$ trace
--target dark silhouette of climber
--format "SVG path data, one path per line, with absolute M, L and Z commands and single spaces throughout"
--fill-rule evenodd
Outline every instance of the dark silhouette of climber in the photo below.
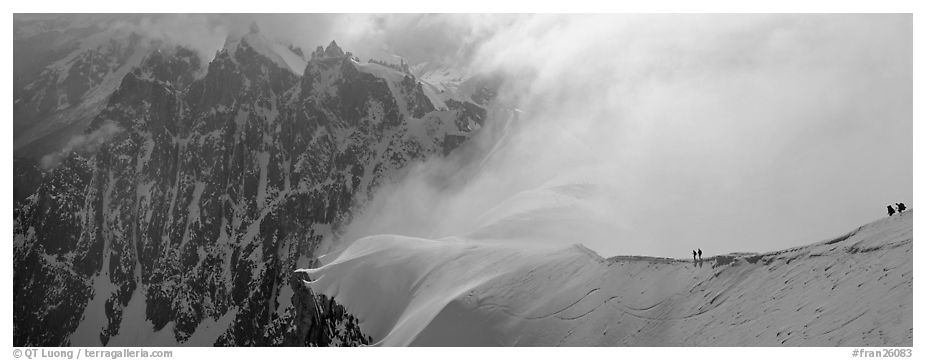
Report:
M 895 212 L 894 208 L 890 205 L 887 206 L 887 211 L 889 216 L 892 216 Z
M 897 212 L 901 214 L 907 209 L 903 203 L 898 203 L 896 204 L 897 208 Z
M 697 250 L 697 254 L 698 256 L 700 261 L 703 261 L 701 248 Z
M 693 261 L 696 262 L 697 262 L 697 253 L 694 249 L 692 252 L 693 252 Z

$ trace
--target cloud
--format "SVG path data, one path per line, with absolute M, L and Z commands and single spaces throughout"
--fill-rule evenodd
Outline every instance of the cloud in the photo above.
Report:
M 638 254 L 685 257 L 692 246 L 714 253 L 736 251 L 770 251 L 835 236 L 882 215 L 883 203 L 910 202 L 912 195 L 912 20 L 910 14 L 770 15 L 714 14 L 609 15 L 361 14 L 196 14 L 192 15 L 146 15 L 124 20 L 125 26 L 186 44 L 210 58 L 229 35 L 256 22 L 268 36 L 309 50 L 334 40 L 363 59 L 401 56 L 411 63 L 430 62 L 478 73 L 503 74 L 506 79 L 490 124 L 467 149 L 479 161 L 432 159 L 411 169 L 401 182 L 385 186 L 345 231 L 345 241 L 368 234 L 393 233 L 431 237 L 472 235 L 526 210 L 519 219 L 554 222 L 550 215 L 562 210 L 585 215 L 590 223 L 562 221 L 563 229 L 547 229 L 558 236 L 543 241 L 561 246 L 582 241 L 603 255 Z M 581 188 L 589 196 L 574 197 L 574 184 L 592 184 Z M 544 211 L 531 211 L 527 205 L 539 205 Z
M 106 121 L 100 127 L 88 133 L 73 136 L 63 148 L 56 152 L 43 156 L 39 164 L 46 170 L 52 169 L 58 166 L 62 160 L 69 156 L 73 152 L 95 152 L 104 143 L 117 134 L 122 132 L 123 128 L 112 122 Z
M 489 168 L 482 168 L 460 188 L 449 192 L 422 178 L 437 178 L 444 165 L 417 171 L 403 183 L 380 194 L 390 204 L 368 212 L 365 218 L 379 218 L 375 231 L 403 233 L 426 227 L 433 236 L 463 235 L 479 214 L 518 196 L 571 180 L 606 185 L 609 195 L 597 205 L 616 231 L 610 244 L 596 242 L 592 247 L 605 255 L 638 253 L 682 257 L 694 246 L 714 252 L 768 251 L 825 239 L 881 216 L 881 203 L 912 197 L 912 23 L 909 15 L 540 15 L 516 17 L 479 30 L 465 28 L 466 16 L 459 20 L 461 38 L 482 31 L 486 36 L 474 37 L 468 66 L 479 72 L 500 71 L 508 75 L 503 96 L 523 111 L 516 130 L 496 153 Z M 406 19 L 399 28 L 405 31 L 421 22 Z M 572 241 L 581 242 L 588 236 L 578 227 Z M 451 45 L 442 51 L 451 55 L 462 50 Z M 355 229 L 348 234 L 372 232 Z

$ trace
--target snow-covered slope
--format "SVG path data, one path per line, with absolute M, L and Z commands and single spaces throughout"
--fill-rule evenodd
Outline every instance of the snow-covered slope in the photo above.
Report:
M 554 249 L 525 248 L 503 243 L 454 238 L 431 240 L 389 235 L 366 237 L 355 242 L 330 263 L 319 268 L 300 270 L 312 277 L 312 290 L 333 296 L 360 320 L 360 326 L 379 345 L 393 346 L 416 345 L 493 345 L 747 346 L 912 346 L 912 212 L 872 222 L 836 239 L 767 254 L 735 254 L 705 258 L 700 264 L 685 260 L 639 257 L 602 258 L 582 246 Z
M 14 44 L 16 56 L 14 67 L 14 152 L 18 155 L 34 156 L 39 157 L 64 147 L 73 136 L 81 133 L 94 116 L 102 110 L 108 97 L 119 85 L 124 76 L 135 67 L 139 66 L 145 56 L 158 47 L 167 47 L 133 32 L 118 28 L 100 27 L 78 21 L 74 23 L 63 21 L 43 30 L 34 29 L 17 34 L 17 39 Z M 16 21 L 14 31 L 34 25 L 50 25 L 40 21 Z
M 445 97 L 449 97 L 459 93 L 459 96 L 466 97 L 466 95 L 459 92 L 466 91 L 464 84 L 471 76 L 465 70 L 449 66 L 443 66 L 428 62 L 424 62 L 412 66 L 410 69 L 418 78 L 430 85 L 429 88 Z
M 428 62 L 423 62 L 412 66 L 408 69 L 424 84 L 424 92 L 439 109 L 449 100 L 471 101 L 484 106 L 490 99 L 494 99 L 504 80 L 500 74 L 473 73 L 468 69 L 460 66 Z

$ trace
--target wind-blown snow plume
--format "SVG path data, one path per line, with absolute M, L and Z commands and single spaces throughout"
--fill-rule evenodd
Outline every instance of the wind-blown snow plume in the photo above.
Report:
M 342 248 L 314 269 L 304 269 L 313 291 L 333 297 L 359 319 L 377 345 L 578 346 L 779 346 L 902 345 L 912 343 L 911 216 L 881 219 L 833 240 L 792 248 L 833 236 L 877 215 L 885 198 L 909 198 L 912 191 L 910 127 L 910 18 L 905 16 L 523 16 L 497 29 L 475 45 L 470 71 L 503 73 L 505 81 L 481 136 L 459 153 L 412 168 L 399 183 L 384 186 L 342 234 Z M 688 261 L 692 247 L 708 250 L 703 262 Z
M 829 241 L 763 254 L 733 254 L 706 258 L 702 263 L 673 259 L 646 257 L 602 258 L 580 246 L 546 250 L 471 242 L 455 238 L 433 240 L 386 235 L 361 238 L 331 262 L 319 268 L 299 270 L 310 275 L 313 290 L 334 297 L 360 319 L 360 326 L 372 336 L 377 345 L 396 346 L 908 346 L 912 345 L 912 213 L 873 222 Z

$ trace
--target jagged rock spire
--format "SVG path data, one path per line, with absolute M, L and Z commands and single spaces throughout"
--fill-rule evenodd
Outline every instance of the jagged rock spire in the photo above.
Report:
M 341 58 L 346 56 L 344 52 L 338 45 L 335 41 L 331 41 L 327 47 L 318 46 L 311 55 L 311 59 L 340 58 Z
M 327 57 L 341 57 L 345 56 L 343 51 L 337 44 L 333 39 L 332 41 L 327 47 L 324 52 Z

